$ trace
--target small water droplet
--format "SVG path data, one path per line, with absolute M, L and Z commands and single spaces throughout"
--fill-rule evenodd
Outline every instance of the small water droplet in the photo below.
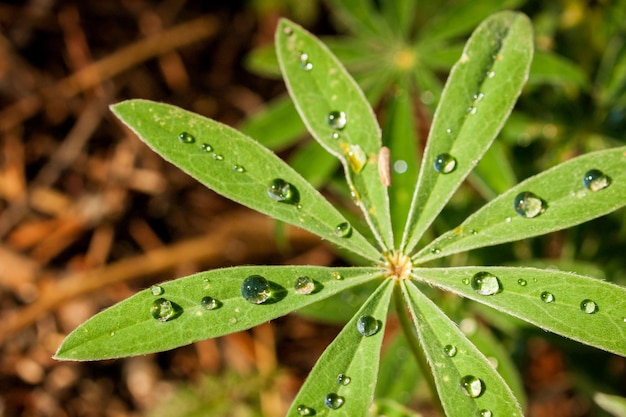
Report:
M 200 145 L 200 149 L 205 152 L 211 152 L 213 151 L 213 147 L 209 144 L 208 143 L 204 143 Z
M 492 417 L 493 415 L 493 414 L 490 410 L 484 409 L 483 409 L 479 412 L 479 416 L 482 417 Z
M 178 135 L 178 139 L 182 142 L 188 144 L 194 143 L 195 141 L 195 137 L 189 133 L 187 132 L 182 132 Z
M 453 131 L 449 128 L 447 128 L 446 131 L 446 133 L 451 134 L 452 132 Z
M 233 325 L 237 323 L 237 319 L 238 318 L 232 317 L 228 319 L 229 324 Z
M 482 100 L 484 97 L 484 93 L 481 92 L 479 93 L 474 94 L 472 98 L 473 98 L 474 102 L 478 102 Z
M 232 170 L 239 173 L 243 173 L 245 172 L 245 168 L 243 166 L 239 165 L 235 164 L 237 165 L 233 165 Z
M 466 111 L 469 115 L 473 115 L 477 113 L 477 107 L 473 106 L 469 106 L 466 110 Z
M 555 301 L 555 297 L 552 293 L 545 291 L 540 294 L 540 296 L 541 300 L 546 303 L 552 303 Z
M 346 114 L 342 111 L 331 111 L 327 117 L 327 122 L 330 127 L 336 130 L 342 130 L 346 127 L 347 123 L 347 119 Z
M 457 165 L 457 161 L 454 157 L 447 153 L 443 153 L 436 156 L 434 161 L 433 166 L 436 172 L 443 174 L 448 174 L 454 171 Z
M 517 280 L 518 285 L 523 286 L 521 287 L 525 287 L 527 285 L 527 281 L 524 279 L 521 278 Z
M 218 161 L 222 161 L 224 159 L 223 155 L 215 153 L 213 153 L 212 156 L 213 159 Z
M 299 416 L 311 416 L 315 415 L 315 414 L 314 410 L 304 405 L 299 405 L 296 410 Z
M 307 295 L 312 293 L 315 288 L 315 283 L 310 277 L 306 276 L 301 276 L 295 279 L 294 285 L 294 289 L 297 294 Z
M 351 378 L 348 376 L 344 374 L 339 374 L 337 378 L 337 383 L 344 386 L 349 385 L 351 381 Z
M 341 273 L 337 272 L 332 272 L 332 277 L 336 280 L 343 280 L 344 278 Z
M 468 397 L 475 398 L 480 397 L 484 392 L 486 388 L 482 380 L 472 375 L 467 375 L 462 377 L 460 381 L 460 385 L 464 392 Z
M 508 218 L 505 218 L 505 222 L 508 223 L 510 223 L 512 219 L 510 217 L 506 217 Z
M 489 78 L 493 78 L 495 76 L 495 72 L 494 71 L 491 71 L 487 72 L 487 77 Z
M 352 232 L 352 228 L 350 224 L 346 222 L 343 222 L 336 226 L 335 231 L 335 235 L 339 237 L 344 238 L 350 237 L 350 236 Z
M 344 398 L 335 393 L 329 393 L 325 398 L 325 404 L 328 408 L 333 409 L 339 409 L 344 403 Z
M 601 170 L 593 169 L 586 172 L 583 178 L 583 183 L 585 187 L 594 192 L 604 189 L 610 185 L 610 180 Z
M 462 279 L 462 283 L 465 285 L 469 285 L 470 283 L 470 279 L 466 277 Z
M 588 299 L 586 299 L 581 302 L 580 306 L 581 310 L 582 311 L 587 314 L 593 314 L 599 311 L 599 309 L 598 305 L 595 301 Z
M 270 283 L 263 277 L 259 275 L 251 275 L 244 280 L 241 286 L 241 296 L 247 301 L 254 304 L 262 304 L 270 298 L 271 292 Z
M 174 306 L 172 302 L 164 298 L 159 298 L 153 302 L 150 310 L 151 316 L 159 321 L 164 322 L 174 318 L 176 312 Z
M 481 295 L 493 295 L 498 293 L 502 291 L 502 285 L 498 278 L 494 275 L 488 272 L 478 272 L 472 277 L 471 282 L 471 286 L 473 290 L 477 293 Z
M 536 217 L 545 211 L 544 203 L 542 199 L 530 192 L 526 191 L 518 194 L 515 198 L 513 203 L 515 211 L 521 216 L 527 218 L 532 218 Z
M 268 196 L 274 200 L 282 203 L 293 204 L 297 204 L 299 201 L 299 193 L 296 187 L 282 179 L 278 178 L 273 180 L 270 184 L 267 190 Z
M 434 247 L 430 249 L 430 253 L 433 254 L 437 254 L 441 253 L 441 249 L 437 247 Z
M 313 67 L 313 64 L 309 61 L 309 57 L 307 53 L 301 53 L 300 56 L 300 65 L 302 69 L 306 71 L 310 71 Z
M 449 345 L 445 345 L 442 350 L 443 354 L 448 357 L 453 357 L 457 354 L 457 350 L 456 346 L 448 344 Z
M 162 295 L 164 292 L 164 288 L 159 285 L 153 285 L 150 287 L 150 291 L 152 295 L 157 296 Z
M 380 322 L 371 316 L 361 316 L 357 322 L 357 329 L 362 335 L 367 337 L 374 335 L 379 331 L 380 327 Z
M 206 296 L 201 299 L 201 306 L 206 310 L 212 310 L 216 309 L 220 306 L 220 302 L 217 300 L 209 296 Z
M 332 138 L 330 139 L 338 140 L 340 138 L 340 134 L 337 132 L 332 132 L 330 136 Z

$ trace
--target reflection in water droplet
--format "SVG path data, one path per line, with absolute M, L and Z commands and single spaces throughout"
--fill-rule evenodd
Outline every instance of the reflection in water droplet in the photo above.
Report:
M 213 147 L 209 144 L 208 143 L 204 143 L 200 145 L 200 149 L 205 152 L 211 152 L 213 151 Z
M 521 216 L 528 218 L 533 218 L 539 215 L 545 211 L 544 203 L 541 198 L 530 192 L 523 192 L 518 194 L 515 198 L 513 203 L 515 211 Z
M 164 292 L 164 288 L 159 285 L 153 285 L 150 287 L 150 291 L 152 295 L 157 296 L 162 295 Z
M 344 398 L 335 393 L 329 393 L 325 398 L 325 404 L 328 408 L 333 409 L 339 409 L 344 403 Z
M 493 295 L 498 293 L 502 291 L 502 285 L 498 278 L 494 275 L 488 272 L 479 272 L 474 275 L 471 280 L 471 286 L 473 290 L 477 293 L 481 295 Z
M 339 280 L 343 280 L 344 278 L 340 272 L 334 272 L 331 274 L 334 279 Z
M 585 173 L 583 178 L 583 182 L 584 186 L 590 190 L 595 192 L 604 189 L 610 185 L 610 179 L 601 171 L 596 169 L 592 169 Z
M 476 398 L 481 396 L 484 392 L 486 388 L 482 380 L 472 375 L 467 375 L 462 377 L 460 381 L 460 386 L 466 395 L 472 398 Z
M 195 137 L 189 133 L 187 132 L 182 132 L 178 135 L 178 139 L 182 142 L 188 144 L 194 143 L 195 141 Z
M 263 277 L 259 275 L 251 275 L 244 280 L 241 286 L 241 296 L 247 301 L 254 304 L 262 304 L 270 298 L 271 292 L 270 283 Z
M 443 354 L 448 357 L 453 357 L 457 354 L 457 350 L 456 346 L 448 344 L 449 345 L 445 345 L 442 350 Z
M 454 157 L 447 153 L 443 153 L 436 156 L 434 161 L 433 166 L 436 172 L 443 174 L 448 174 L 454 171 L 457 165 L 457 161 Z
M 344 222 L 336 226 L 335 231 L 335 235 L 339 237 L 344 238 L 350 237 L 350 236 L 352 232 L 352 228 L 350 224 L 346 222 Z
M 300 56 L 300 65 L 302 69 L 306 71 L 310 71 L 313 67 L 313 64 L 309 61 L 309 57 L 307 53 L 301 53 Z
M 371 316 L 361 316 L 357 322 L 357 329 L 362 335 L 367 337 L 375 334 L 379 331 L 380 327 L 380 322 Z
M 159 321 L 163 322 L 167 321 L 171 319 L 175 316 L 175 310 L 174 306 L 172 302 L 168 300 L 163 298 L 159 298 L 153 302 L 150 310 L 151 316 Z
M 433 254 L 437 254 L 441 253 L 441 249 L 437 247 L 434 247 L 430 249 L 430 253 Z
M 552 303 L 555 301 L 555 297 L 552 293 L 545 291 L 541 293 L 540 297 L 543 302 L 548 303 Z
M 581 302 L 580 306 L 581 310 L 582 311 L 587 314 L 593 314 L 599 311 L 599 307 L 598 307 L 597 303 L 589 299 L 586 299 Z
M 315 415 L 315 414 L 314 410 L 304 405 L 299 405 L 296 410 L 299 416 L 311 416 Z
M 313 280 L 307 276 L 301 276 L 296 279 L 294 285 L 294 289 L 297 294 L 301 294 L 306 295 L 311 294 L 315 288 L 315 284 Z
M 296 187 L 282 179 L 278 178 L 273 180 L 270 184 L 267 190 L 268 196 L 274 200 L 282 203 L 293 204 L 297 204 L 299 201 L 299 193 Z
M 222 161 L 224 158 L 221 154 L 213 153 L 212 156 L 213 159 L 218 161 Z
M 349 385 L 351 381 L 351 378 L 348 376 L 344 374 L 339 374 L 337 378 L 337 383 L 344 386 Z
M 201 306 L 206 310 L 212 310 L 217 309 L 220 305 L 219 301 L 209 296 L 206 296 L 201 299 Z
M 462 279 L 462 283 L 465 285 L 469 285 L 470 283 L 470 279 L 466 277 Z
M 347 123 L 347 117 L 345 113 L 341 111 L 331 111 L 327 117 L 327 122 L 330 127 L 336 130 L 342 130 L 346 127 Z
M 480 411 L 479 414 L 480 417 L 492 417 L 493 415 L 493 414 L 490 410 L 484 409 Z
M 233 165 L 232 170 L 239 173 L 243 173 L 245 172 L 245 168 L 243 166 L 239 165 L 235 164 L 237 165 Z
M 522 286 L 523 287 L 527 285 L 527 281 L 524 279 L 521 278 L 517 280 L 518 285 Z

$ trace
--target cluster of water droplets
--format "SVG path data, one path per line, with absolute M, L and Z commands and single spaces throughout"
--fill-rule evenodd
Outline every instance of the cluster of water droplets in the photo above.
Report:
M 479 398 L 486 390 L 486 386 L 483 380 L 473 375 L 469 374 L 460 378 L 458 382 L 459 386 L 464 394 L 471 398 Z M 452 344 L 447 344 L 442 349 L 442 355 L 447 358 L 452 359 L 456 357 L 458 353 L 458 350 L 456 346 Z M 492 414 L 480 414 L 480 416 L 488 416 Z M 491 412 L 488 410 L 482 410 L 486 412 Z
M 199 149 L 204 153 L 210 154 L 212 158 L 217 161 L 224 161 L 224 156 L 214 151 L 213 146 L 208 143 L 203 142 L 199 144 Z M 190 132 L 183 131 L 178 136 L 179 141 L 185 144 L 196 144 L 196 138 Z M 245 167 L 239 164 L 234 164 L 232 167 L 233 171 L 240 173 L 245 173 L 246 171 Z

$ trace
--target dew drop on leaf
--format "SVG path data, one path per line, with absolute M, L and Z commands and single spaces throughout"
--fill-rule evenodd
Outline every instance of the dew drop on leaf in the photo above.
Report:
M 521 287 L 525 287 L 527 285 L 527 281 L 524 279 L 521 278 L 517 280 L 518 285 L 523 286 Z
M 532 218 L 536 217 L 545 211 L 544 203 L 541 198 L 530 192 L 526 191 L 518 194 L 515 198 L 513 203 L 515 211 L 521 216 L 527 218 Z
M 299 416 L 311 416 L 315 415 L 315 414 L 314 410 L 304 405 L 299 405 L 296 410 Z
M 332 138 L 330 139 L 338 140 L 340 138 L 340 134 L 337 132 L 332 132 L 330 136 Z
M 468 397 L 475 398 L 480 397 L 484 392 L 486 388 L 482 380 L 472 375 L 466 375 L 460 379 L 459 384 L 463 391 Z
M 357 329 L 362 335 L 367 337 L 374 335 L 379 331 L 380 327 L 380 322 L 371 316 L 361 316 L 357 322 Z
M 487 73 L 487 77 L 489 78 L 493 78 L 495 76 L 495 72 L 493 71 L 488 71 Z
M 189 133 L 187 132 L 182 132 L 178 135 L 178 139 L 183 143 L 190 144 L 195 142 L 195 137 Z
M 349 385 L 351 381 L 351 378 L 348 376 L 344 374 L 339 374 L 337 377 L 337 383 L 344 386 Z
M 213 151 L 213 147 L 209 144 L 208 143 L 204 143 L 200 145 L 200 149 L 205 152 L 211 152 Z
M 309 61 L 309 57 L 308 54 L 304 52 L 300 54 L 300 65 L 302 69 L 306 71 L 310 71 L 313 67 L 313 64 Z
M 599 311 L 599 307 L 595 301 L 588 299 L 586 299 L 581 302 L 580 306 L 581 310 L 582 311 L 587 314 L 593 314 Z
M 223 155 L 215 153 L 213 153 L 212 156 L 213 159 L 218 161 L 222 161 L 224 159 Z
M 462 279 L 462 283 L 465 285 L 469 285 L 470 283 L 470 279 L 466 277 Z
M 338 272 L 334 272 L 331 274 L 334 279 L 338 280 L 342 280 L 345 278 L 341 275 L 342 274 Z
M 453 357 L 457 354 L 457 350 L 456 346 L 448 344 L 449 345 L 445 345 L 442 350 L 443 354 L 448 357 Z
M 555 297 L 552 293 L 545 291 L 541 293 L 540 297 L 543 302 L 548 303 L 552 303 L 555 301 Z
M 155 285 L 157 284 L 150 286 L 150 291 L 152 295 L 157 296 L 162 295 L 164 292 L 164 288 L 159 285 Z
M 350 224 L 346 222 L 343 222 L 336 226 L 335 231 L 335 235 L 339 237 L 345 238 L 350 237 L 350 236 L 352 232 L 352 228 Z
M 325 404 L 328 408 L 333 409 L 339 409 L 344 403 L 344 398 L 335 393 L 329 393 L 325 398 Z
M 610 181 L 608 177 L 601 171 L 597 169 L 593 169 L 586 172 L 583 178 L 583 183 L 585 187 L 594 192 L 604 189 L 610 185 Z
M 235 164 L 237 165 L 233 165 L 232 170 L 239 173 L 243 173 L 245 172 L 245 168 L 241 165 Z
M 430 253 L 435 255 L 441 253 L 441 249 L 437 247 L 434 247 L 430 249 Z
M 172 302 L 164 298 L 159 298 L 153 302 L 150 311 L 152 317 L 159 321 L 164 322 L 174 318 L 176 312 L 174 306 Z
M 479 416 L 482 417 L 492 417 L 493 415 L 493 414 L 490 410 L 484 409 L 483 409 L 479 412 Z
M 288 36 L 291 36 L 293 33 L 293 29 L 291 27 L 287 26 L 286 25 L 283 29 L 283 33 Z
M 502 291 L 502 285 L 498 278 L 494 275 L 488 272 L 478 272 L 472 277 L 471 282 L 471 286 L 473 290 L 477 293 L 481 295 L 493 295 L 498 293 Z
M 342 111 L 331 111 L 327 117 L 327 122 L 330 127 L 336 130 L 342 130 L 346 127 L 347 123 L 347 119 L 346 114 Z
M 244 280 L 241 286 L 241 296 L 247 301 L 254 304 L 262 304 L 270 298 L 271 292 L 270 283 L 263 277 L 259 275 L 251 275 Z
M 454 171 L 457 164 L 457 160 L 451 155 L 447 153 L 443 153 L 436 156 L 434 160 L 433 166 L 436 172 L 443 174 L 448 174 Z
M 294 289 L 297 294 L 307 295 L 312 293 L 315 288 L 315 283 L 310 277 L 306 276 L 301 276 L 295 279 L 294 285 Z
M 270 184 L 267 190 L 268 196 L 274 200 L 283 203 L 292 204 L 296 205 L 299 201 L 299 193 L 296 187 L 282 179 L 278 178 L 273 180 Z
M 212 310 L 217 309 L 220 305 L 219 301 L 209 296 L 206 296 L 201 299 L 201 305 L 203 309 L 208 310 Z

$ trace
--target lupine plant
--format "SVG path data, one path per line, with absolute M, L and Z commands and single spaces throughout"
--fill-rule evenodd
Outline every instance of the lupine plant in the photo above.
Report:
M 447 416 L 522 416 L 522 407 L 499 373 L 444 312 L 427 296 L 433 287 L 468 298 L 566 337 L 620 355 L 626 355 L 626 288 L 586 276 L 557 270 L 526 267 L 485 266 L 439 267 L 431 262 L 456 253 L 541 235 L 585 222 L 626 205 L 626 146 L 581 155 L 527 179 L 493 199 L 453 229 L 428 242 L 427 230 L 501 130 L 528 76 L 533 53 L 532 26 L 524 14 L 503 11 L 485 20 L 470 37 L 444 88 L 432 124 L 416 183 L 409 186 L 413 196 L 408 214 L 399 226 L 388 194 L 393 180 L 389 161 L 413 156 L 393 154 L 382 142 L 378 122 L 362 91 L 324 44 L 293 22 L 281 19 L 276 32 L 276 52 L 287 87 L 301 117 L 313 137 L 342 164 L 354 204 L 361 210 L 368 231 L 363 232 L 285 162 L 254 140 L 225 125 L 169 105 L 142 100 L 130 100 L 111 106 L 114 114 L 160 155 L 220 194 L 281 221 L 303 228 L 362 258 L 365 266 L 345 267 L 295 266 L 241 266 L 207 271 L 155 285 L 94 316 L 71 333 L 59 348 L 55 358 L 66 360 L 99 360 L 157 352 L 250 328 L 356 287 L 374 285 L 370 295 L 319 359 L 288 411 L 288 416 L 365 416 L 373 400 L 380 363 L 379 357 L 390 306 L 417 361 L 430 369 L 432 386 Z

